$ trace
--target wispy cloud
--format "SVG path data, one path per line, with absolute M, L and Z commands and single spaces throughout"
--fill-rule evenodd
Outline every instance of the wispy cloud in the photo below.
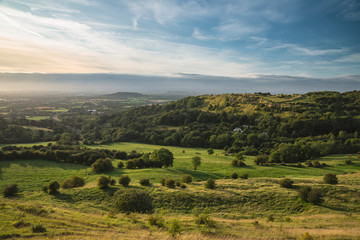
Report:
M 345 53 L 349 51 L 348 49 L 344 47 L 337 49 L 325 49 L 309 48 L 295 44 L 286 43 L 282 43 L 278 41 L 273 41 L 266 38 L 260 37 L 252 37 L 251 39 L 256 43 L 255 47 L 261 46 L 265 49 L 272 51 L 281 49 L 285 49 L 293 53 L 298 55 L 309 56 L 318 56 L 327 55 L 340 54 Z
M 217 38 L 222 40 L 225 41 L 232 41 L 241 39 L 245 36 L 250 36 L 248 35 L 256 34 L 263 31 L 267 28 L 266 24 L 263 23 L 252 26 L 253 25 L 249 25 L 237 20 L 231 20 L 218 26 L 213 29 L 216 33 Z
M 7 8 L 1 6 L 1 10 L 7 18 L 23 27 L 15 29 L 11 24 L 4 26 L 8 31 L 0 33 L 1 46 L 7 46 L 7 49 L 2 49 L 2 55 L 9 60 L 4 61 L 0 71 L 8 71 L 17 65 L 22 65 L 21 70 L 27 72 L 31 70 L 39 72 L 51 71 L 62 72 L 114 72 L 148 74 L 170 74 L 176 72 L 192 72 L 230 75 L 236 76 L 244 74 L 250 69 L 252 64 L 232 61 L 226 52 L 218 51 L 192 45 L 165 42 L 154 39 L 124 38 L 110 32 L 100 32 L 92 31 L 91 27 L 85 24 L 74 21 L 42 17 Z M 19 62 L 18 58 L 32 60 Z M 7 57 L 10 53 L 12 57 Z

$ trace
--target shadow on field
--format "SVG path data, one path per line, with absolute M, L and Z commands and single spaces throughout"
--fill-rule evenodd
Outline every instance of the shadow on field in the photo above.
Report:
M 223 175 L 218 173 L 207 173 L 200 171 L 191 170 L 185 169 L 178 169 L 175 171 L 180 172 L 184 174 L 184 175 L 187 174 L 191 175 L 196 178 L 198 178 L 202 180 L 206 180 L 210 178 L 217 178 L 215 179 L 223 178 Z M 172 170 L 174 171 L 176 170 Z
M 55 197 L 55 198 L 59 200 L 65 201 L 69 203 L 73 203 L 74 202 L 73 195 L 68 194 L 64 193 L 59 193 L 53 196 Z

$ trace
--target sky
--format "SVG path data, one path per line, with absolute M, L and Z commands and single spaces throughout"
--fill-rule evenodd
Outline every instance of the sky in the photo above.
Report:
M 359 89 L 360 79 L 360 0 L 354 0 L 177 0 L 65 0 L 61 1 L 45 0 L 0 0 L 0 73 L 25 73 L 62 74 L 66 73 L 87 74 L 95 73 L 118 74 L 119 79 L 123 76 L 133 75 L 151 81 L 151 77 L 187 79 L 191 76 L 221 83 L 225 79 L 253 82 L 274 81 L 277 75 L 276 81 L 302 81 L 307 84 L 311 84 L 310 78 L 322 83 L 326 90 L 326 83 L 334 80 L 346 83 L 348 88 Z

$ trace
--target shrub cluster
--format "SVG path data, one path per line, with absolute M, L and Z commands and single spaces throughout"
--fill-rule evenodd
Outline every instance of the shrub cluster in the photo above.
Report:
M 121 160 L 119 163 L 118 161 L 117 167 L 120 168 L 124 168 L 124 164 Z
M 17 184 L 9 184 L 11 185 L 6 185 L 3 190 L 3 196 L 6 197 L 14 196 L 19 190 L 19 189 Z
M 319 161 L 315 160 L 311 161 L 312 160 L 307 160 L 305 163 L 306 166 L 311 167 L 319 168 L 323 166 L 322 165 Z
M 83 178 L 76 176 L 72 176 L 71 178 L 67 179 L 64 180 L 60 185 L 61 188 L 66 189 L 70 188 L 81 187 L 85 185 L 85 180 Z
M 173 156 L 172 152 L 167 149 L 163 148 L 162 148 L 158 150 L 154 150 L 151 154 L 140 154 L 135 152 L 131 152 L 128 157 L 129 159 L 126 163 L 126 168 L 128 169 L 132 169 L 139 168 L 137 169 L 148 168 L 157 168 L 168 167 L 173 165 Z
M 205 188 L 211 189 L 215 189 L 216 187 L 216 185 L 215 180 L 214 180 L 211 178 L 210 178 L 206 181 L 205 185 Z
M 31 147 L 6 146 L 1 148 L 0 155 L 0 159 L 6 160 L 27 159 L 39 159 L 62 162 L 75 163 L 84 164 L 89 166 L 93 163 L 100 158 L 113 158 L 117 151 L 111 151 L 107 149 L 90 149 L 83 146 L 74 146 L 58 144 L 48 144 L 47 146 L 39 145 L 35 145 Z
M 152 200 L 148 192 L 142 190 L 136 189 L 124 189 L 117 191 L 114 195 L 114 205 L 116 210 L 124 212 L 148 212 L 152 210 L 153 208 L 152 204 Z
M 324 183 L 329 184 L 335 185 L 338 184 L 338 179 L 336 175 L 336 174 L 329 173 L 325 175 L 323 179 Z
M 140 179 L 139 183 L 140 181 L 140 185 L 145 186 L 151 186 L 150 180 L 146 178 L 142 178 L 144 179 Z
M 281 179 L 279 182 L 280 187 L 285 188 L 292 188 L 293 186 L 294 181 L 290 179 L 286 178 L 285 179 Z
M 41 233 L 46 232 L 46 229 L 42 224 L 38 223 L 37 224 L 33 224 L 31 228 L 32 232 L 35 233 Z
M 181 182 L 186 183 L 187 183 L 187 184 L 192 182 L 192 176 L 190 175 L 184 175 L 182 178 Z
M 109 172 L 114 170 L 114 168 L 112 164 L 112 161 L 108 158 L 104 159 L 102 158 L 98 158 L 91 166 L 92 170 L 97 173 L 104 172 Z
M 103 176 L 99 176 L 97 179 L 97 185 L 99 189 L 104 189 L 108 188 L 110 183 L 111 183 L 111 179 L 109 177 L 102 175 Z
M 299 194 L 301 199 L 307 202 L 317 205 L 321 204 L 323 201 L 323 196 L 322 192 L 318 189 L 314 189 L 308 186 L 302 186 L 300 189 Z
M 233 165 L 231 166 L 238 167 L 242 167 L 247 165 L 243 162 L 245 161 L 239 160 L 234 159 L 231 164 Z
M 167 178 L 169 179 L 165 179 L 165 186 L 169 188 L 175 188 L 175 180 L 171 178 Z
M 248 179 L 248 174 L 246 173 L 244 173 L 240 175 L 239 178 L 244 179 Z

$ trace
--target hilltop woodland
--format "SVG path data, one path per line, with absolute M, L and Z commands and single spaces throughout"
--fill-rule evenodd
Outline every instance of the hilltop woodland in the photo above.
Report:
M 241 153 L 247 155 L 268 155 L 270 162 L 281 162 L 288 163 L 299 162 L 318 157 L 338 153 L 354 153 L 360 151 L 360 91 L 342 93 L 334 92 L 316 92 L 303 95 L 271 95 L 267 93 L 244 94 L 208 95 L 193 97 L 189 97 L 164 105 L 157 105 L 145 106 L 118 113 L 89 120 L 81 125 L 83 142 L 87 144 L 133 141 L 161 145 L 223 149 L 230 154 Z

